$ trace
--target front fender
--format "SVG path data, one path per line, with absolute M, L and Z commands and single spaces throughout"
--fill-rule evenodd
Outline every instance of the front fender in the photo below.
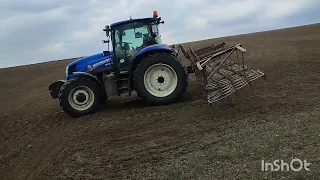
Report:
M 83 72 L 74 72 L 73 74 L 74 76 L 73 77 L 77 76 L 81 76 L 90 78 L 94 80 L 102 87 L 103 87 L 103 83 L 95 76 L 89 73 Z
M 48 88 L 50 93 L 51 97 L 54 99 L 58 98 L 58 96 L 61 86 L 67 81 L 63 80 L 59 80 L 55 82 L 51 84 L 50 84 Z

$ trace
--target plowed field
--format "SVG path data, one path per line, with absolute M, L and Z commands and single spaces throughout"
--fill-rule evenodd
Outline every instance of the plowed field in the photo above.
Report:
M 223 42 L 229 44 L 242 43 L 247 50 L 246 59 L 249 66 L 267 73 L 267 81 L 259 80 L 253 83 L 254 88 L 247 87 L 237 96 L 235 105 L 208 105 L 201 95 L 201 89 L 195 82 L 191 82 L 187 93 L 181 101 L 172 105 L 157 107 L 146 106 L 136 95 L 111 98 L 97 113 L 77 118 L 71 118 L 62 112 L 57 100 L 52 100 L 47 89 L 49 84 L 55 80 L 64 78 L 65 66 L 73 60 L 67 60 L 10 68 L 0 69 L 0 179 L 169 179 L 260 179 L 264 177 L 278 179 L 282 178 L 293 179 L 315 179 L 320 178 L 320 23 L 301 27 L 199 41 L 185 44 L 197 48 L 212 43 L 217 44 Z M 261 167 L 261 160 L 268 162 L 278 159 L 290 162 L 294 157 L 311 162 L 310 171 L 302 170 L 298 172 L 262 172 Z

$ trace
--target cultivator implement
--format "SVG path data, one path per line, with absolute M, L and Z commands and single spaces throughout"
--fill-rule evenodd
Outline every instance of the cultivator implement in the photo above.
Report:
M 266 74 L 258 70 L 253 70 L 248 68 L 244 63 L 244 53 L 247 51 L 240 45 L 242 44 L 237 44 L 233 46 L 229 46 L 224 43 L 215 46 L 214 45 L 210 45 L 200 49 L 194 50 L 190 47 L 187 51 L 183 45 L 179 45 L 180 48 L 185 57 L 191 62 L 191 66 L 195 73 L 196 78 L 199 83 L 203 86 L 206 91 L 207 99 L 210 104 L 221 100 L 236 92 L 247 85 L 251 86 L 251 82 L 261 77 L 266 78 Z

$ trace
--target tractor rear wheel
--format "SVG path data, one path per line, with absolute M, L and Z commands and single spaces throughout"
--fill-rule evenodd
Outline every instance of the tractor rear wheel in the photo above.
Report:
M 136 69 L 134 75 L 135 90 L 136 90 L 139 96 L 150 104 L 155 105 L 163 105 L 173 103 L 180 99 L 182 97 L 186 90 L 188 82 L 188 77 L 187 73 L 185 69 L 179 60 L 174 56 L 170 54 L 164 53 L 155 53 L 150 55 L 149 55 L 141 60 Z
M 83 115 L 92 113 L 96 111 L 100 102 L 101 93 L 99 85 L 94 81 L 88 78 L 83 78 L 75 77 L 66 82 L 61 88 L 61 89 L 59 93 L 59 97 L 60 105 L 65 112 L 71 116 L 77 117 Z

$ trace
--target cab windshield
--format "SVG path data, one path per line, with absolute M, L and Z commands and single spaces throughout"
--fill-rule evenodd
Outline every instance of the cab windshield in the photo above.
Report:
M 129 24 L 122 25 L 115 27 L 114 34 L 114 38 L 113 45 L 115 48 L 115 53 L 116 57 L 121 58 L 127 58 L 127 56 L 132 56 L 137 52 L 147 46 L 149 46 L 155 44 L 160 44 L 162 43 L 158 28 L 158 26 L 155 22 L 151 21 L 138 21 L 140 22 L 127 23 Z

